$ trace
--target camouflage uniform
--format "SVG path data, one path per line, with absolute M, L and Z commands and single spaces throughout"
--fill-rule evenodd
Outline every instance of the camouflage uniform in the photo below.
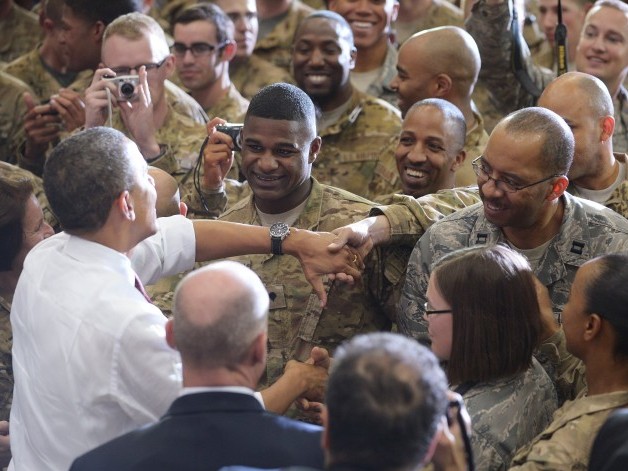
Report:
M 7 18 L 0 20 L 0 62 L 9 62 L 35 48 L 41 37 L 41 32 L 37 16 L 14 3 L 13 3 Z
M 398 55 L 397 48 L 388 42 L 386 56 L 382 65 L 379 76 L 371 83 L 366 91 L 367 94 L 382 99 L 386 101 L 396 108 L 397 106 L 397 94 L 389 85 L 396 74 L 397 59 Z
M 56 217 L 51 210 L 44 191 L 42 179 L 30 172 L 29 171 L 8 163 L 0 161 L 0 175 L 7 177 L 18 178 L 24 178 L 30 180 L 33 187 L 33 193 L 37 199 L 44 214 L 44 217 L 48 224 L 56 230 L 59 229 L 59 223 Z
M 623 391 L 581 397 L 566 403 L 555 412 L 553 422 L 527 446 L 518 452 L 512 462 L 511 471 L 540 470 L 587 470 L 590 453 L 597 432 L 606 420 L 610 413 L 619 408 L 628 406 L 628 392 Z
M 319 10 L 326 9 L 326 4 L 325 0 L 302 0 L 303 3 L 309 6 L 314 9 Z
M 12 296 L 0 296 L 0 421 L 8 421 L 12 402 L 13 384 L 14 384 L 11 353 L 12 343 L 12 332 L 10 320 L 10 315 Z
M 479 48 L 482 61 L 480 77 L 494 98 L 494 102 L 502 113 L 506 114 L 521 108 L 536 105 L 536 98 L 522 86 L 516 77 L 512 65 L 513 45 L 511 29 L 511 14 L 508 1 L 497 5 L 487 5 L 484 0 L 480 0 L 472 9 L 472 13 L 466 23 L 467 30 L 474 38 Z M 613 101 L 615 109 L 615 118 L 616 126 L 613 137 L 613 147 L 617 152 L 628 152 L 628 94 L 622 86 Z M 529 52 L 524 42 L 520 41 L 522 45 L 522 51 L 524 67 L 539 90 L 543 90 L 547 84 L 555 78 L 555 72 L 536 66 L 532 62 Z
M 0 71 L 0 161 L 4 161 L 12 163 L 17 163 L 18 148 L 25 139 L 23 127 L 23 117 L 27 110 L 22 95 L 25 92 L 33 93 L 31 89 L 25 84 L 19 80 L 5 73 Z
M 344 340 L 360 333 L 390 329 L 395 307 L 396 295 L 401 284 L 409 250 L 396 252 L 396 257 L 388 257 L 384 265 L 382 249 L 376 249 L 368 256 L 362 280 L 354 286 L 337 285 L 333 282 L 325 281 L 328 298 L 327 306 L 322 310 L 319 300 L 306 280 L 296 258 L 272 255 L 253 255 L 233 258 L 252 269 L 260 276 L 271 296 L 268 331 L 268 358 L 266 374 L 262 381 L 263 385 L 272 384 L 282 373 L 288 359 L 307 360 L 312 346 L 319 345 L 333 351 L 336 346 Z M 329 231 L 366 217 L 373 203 L 340 189 L 320 184 L 314 180 L 310 195 L 303 211 L 295 223 L 294 227 L 316 231 Z M 239 202 L 222 216 L 220 220 L 257 225 L 261 225 L 252 197 Z
M 627 218 L 628 218 L 628 179 L 625 179 L 613 192 L 609 198 L 604 204 L 607 207 Z M 625 164 L 627 163 L 626 154 L 615 153 L 614 155 L 615 159 Z M 567 190 L 576 196 L 579 196 L 577 189 L 571 183 Z
M 293 0 L 289 8 L 287 15 L 268 35 L 263 38 L 258 38 L 253 54 L 261 58 L 290 73 L 291 63 L 291 50 L 295 33 L 302 20 L 315 11 L 315 10 L 304 4 L 299 0 Z
M 250 102 L 243 97 L 232 83 L 229 87 L 227 94 L 212 107 L 205 109 L 205 111 L 210 118 L 217 117 L 222 118 L 231 123 L 242 123 Z
M 540 281 L 548 288 L 556 316 L 560 323 L 560 315 L 567 300 L 576 271 L 585 262 L 597 256 L 607 253 L 628 250 L 628 220 L 597 204 L 565 193 L 562 198 L 564 205 L 563 221 L 559 233 L 553 238 L 535 272 Z M 408 277 L 402 293 L 398 321 L 400 331 L 417 339 L 426 345 L 429 341 L 426 323 L 423 319 L 426 290 L 432 265 L 444 255 L 460 248 L 480 245 L 489 246 L 507 242 L 500 228 L 485 219 L 483 205 L 480 203 L 459 211 L 429 228 L 414 249 L 408 264 Z
M 475 204 L 480 201 L 478 187 L 468 187 L 443 190 L 416 199 L 410 196 L 395 194 L 378 199 L 378 201 L 386 206 L 378 206 L 371 211 L 371 216 L 384 215 L 389 222 L 391 229 L 391 244 L 414 248 L 418 240 L 431 225 L 449 215 L 461 209 Z
M 482 81 L 478 81 L 475 85 L 472 95 L 473 102 L 483 119 L 484 127 L 488 134 L 490 134 L 499 121 L 505 116 L 493 103 L 494 99 L 485 85 Z
M 232 82 L 238 90 L 245 98 L 249 100 L 262 88 L 268 85 L 281 82 L 293 84 L 294 80 L 289 72 L 282 68 L 276 66 L 270 62 L 252 54 L 244 63 L 240 63 L 234 66 L 231 62 L 230 69 L 230 77 Z
M 26 54 L 14 60 L 5 67 L 4 71 L 21 80 L 32 88 L 37 98 L 41 100 L 47 100 L 53 95 L 58 93 L 59 89 L 63 87 L 57 80 L 44 66 L 37 47 Z M 68 88 L 80 93 L 84 91 L 91 83 L 93 76 L 93 71 L 87 70 L 78 74 L 72 84 L 63 88 Z
M 462 166 L 456 171 L 455 180 L 455 186 L 460 187 L 470 185 L 475 185 L 477 182 L 477 177 L 472 167 L 472 161 L 477 157 L 483 153 L 485 147 L 489 137 L 484 127 L 484 122 L 482 117 L 477 111 L 472 111 L 477 124 L 467 132 L 464 147 L 466 153 L 466 157 Z M 474 103 L 472 108 L 475 108 Z
M 414 32 L 408 36 L 404 36 L 397 34 L 396 39 L 399 44 L 404 42 L 413 34 L 428 29 L 449 25 L 463 27 L 464 23 L 463 13 L 461 9 L 450 2 L 446 0 L 432 0 L 432 4 L 426 13 L 420 18 L 416 19 L 413 23 L 415 25 Z
M 401 188 L 395 163 L 394 150 L 401 128 L 400 112 L 383 101 L 354 90 L 346 111 L 337 122 L 325 129 L 319 131 L 323 144 L 317 158 L 313 164 L 312 175 L 320 181 L 364 197 L 369 198 L 394 192 Z
M 462 395 L 471 419 L 472 428 L 471 441 L 476 469 L 481 470 L 506 470 L 517 450 L 531 442 L 551 422 L 552 416 L 558 406 L 554 387 L 549 377 L 541 365 L 533 358 L 531 367 L 524 372 L 510 377 L 497 379 L 475 385 Z
M 156 161 L 149 164 L 161 168 L 174 176 L 181 186 L 191 175 L 191 170 L 198 157 L 200 148 L 207 134 L 205 124 L 206 116 L 200 105 L 182 90 L 166 80 L 166 98 L 168 110 L 164 124 L 156 131 L 156 138 L 159 143 L 166 146 L 165 154 Z M 113 128 L 120 130 L 131 138 L 117 110 L 114 110 L 113 121 Z

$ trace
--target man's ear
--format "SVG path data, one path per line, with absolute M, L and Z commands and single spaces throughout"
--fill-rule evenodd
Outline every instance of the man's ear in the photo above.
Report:
M 92 32 L 92 36 L 93 38 L 95 43 L 100 43 L 102 40 L 103 35 L 106 28 L 105 24 L 101 21 L 97 21 L 91 26 Z
M 463 164 L 466 158 L 466 151 L 463 149 L 457 154 L 452 162 L 450 169 L 453 172 L 457 171 Z
M 597 314 L 593 313 L 588 316 L 583 336 L 585 341 L 590 341 L 598 337 L 602 328 L 602 318 Z
M 353 46 L 350 51 L 350 55 L 349 70 L 353 70 L 355 67 L 357 56 L 357 48 L 354 46 Z
M 434 97 L 441 98 L 449 94 L 453 86 L 453 82 L 450 76 L 446 74 L 442 73 L 437 75 L 434 79 Z
M 174 333 L 174 320 L 170 318 L 167 322 L 165 327 L 166 339 L 167 344 L 173 349 L 177 350 L 176 343 Z
M 166 75 L 167 78 L 172 76 L 176 68 L 175 63 L 175 58 L 171 53 L 166 59 L 164 64 L 163 65 Z
M 568 186 L 569 182 L 568 178 L 565 176 L 558 176 L 554 181 L 550 192 L 546 198 L 548 201 L 552 201 L 561 197 L 566 190 Z
M 221 53 L 221 59 L 224 61 L 228 62 L 232 60 L 235 56 L 237 51 L 237 44 L 233 41 L 228 41 L 223 47 Z
M 615 122 L 614 117 L 609 115 L 604 117 L 600 118 L 600 125 L 601 129 L 599 141 L 603 142 L 613 138 L 612 137 L 615 127 Z
M 130 221 L 135 221 L 135 214 L 134 210 L 133 199 L 129 191 L 125 190 L 114 200 L 113 207 L 126 219 Z
M 320 136 L 316 136 L 314 140 L 311 142 L 310 146 L 310 150 L 308 159 L 308 163 L 311 164 L 315 161 L 322 146 L 322 139 Z

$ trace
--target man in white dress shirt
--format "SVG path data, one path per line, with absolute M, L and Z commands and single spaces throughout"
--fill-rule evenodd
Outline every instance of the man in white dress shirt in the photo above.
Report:
M 45 189 L 51 205 L 65 231 L 34 248 L 28 256 L 14 296 L 11 317 L 13 332 L 14 401 L 11 416 L 11 441 L 13 456 L 10 470 L 67 470 L 74 458 L 88 450 L 141 425 L 158 420 L 177 395 L 181 385 L 180 356 L 165 343 L 165 316 L 145 298 L 141 282 L 150 283 L 164 276 L 191 269 L 194 262 L 250 253 L 269 253 L 271 246 L 268 229 L 211 221 L 191 221 L 179 216 L 157 220 L 155 213 L 155 188 L 138 147 L 117 130 L 95 127 L 71 137 L 57 146 L 47 161 L 45 171 Z M 327 245 L 333 236 L 292 229 L 282 242 L 283 253 L 294 255 L 308 265 L 309 278 L 322 290 L 321 273 L 342 272 L 356 276 L 355 256 L 343 250 L 334 255 L 334 261 L 320 262 L 328 252 Z M 305 390 L 290 369 L 282 379 L 263 393 L 267 408 L 280 411 Z

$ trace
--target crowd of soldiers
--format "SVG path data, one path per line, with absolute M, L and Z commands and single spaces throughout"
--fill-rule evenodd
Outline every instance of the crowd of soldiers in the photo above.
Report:
M 66 470 L 78 455 L 163 414 L 173 397 L 165 395 L 115 433 L 91 439 L 48 461 L 31 450 L 51 446 L 44 430 L 36 437 L 31 403 L 39 393 L 54 397 L 57 384 L 31 383 L 47 363 L 31 362 L 30 356 L 48 329 L 34 329 L 25 286 L 17 286 L 30 250 L 57 231 L 84 237 L 125 253 L 151 233 L 114 242 L 112 216 L 91 227 L 73 219 L 90 219 L 96 207 L 78 202 L 73 214 L 53 181 L 60 182 L 73 200 L 88 199 L 119 184 L 122 176 L 97 177 L 113 171 L 104 159 L 97 172 L 53 170 L 49 162 L 92 145 L 104 153 L 134 143 L 156 190 L 155 216 L 204 222 L 214 220 L 267 228 L 288 227 L 270 253 L 251 247 L 235 250 L 196 249 L 177 270 L 163 270 L 163 277 L 148 276 L 147 295 L 167 318 L 172 315 L 176 287 L 187 272 L 217 258 L 229 257 L 256 272 L 269 295 L 267 358 L 258 385 L 269 409 L 284 413 L 284 375 L 290 362 L 312 363 L 312 348 L 324 347 L 331 356 L 339 345 L 359 334 L 393 330 L 430 347 L 441 319 L 453 318 L 446 327 L 453 341 L 463 338 L 460 305 L 440 291 L 435 276 L 443 259 L 472 247 L 504 246 L 522 256 L 537 279 L 538 329 L 534 353 L 514 375 L 472 364 L 469 375 L 457 374 L 456 344 L 437 355 L 446 373 L 451 363 L 450 387 L 462 396 L 472 419 L 471 445 L 478 469 L 586 469 L 596 433 L 613 410 L 628 407 L 628 316 L 615 313 L 621 297 L 599 308 L 593 290 L 606 263 L 596 259 L 628 250 L 628 93 L 624 85 L 628 71 L 628 6 L 619 0 L 529 0 L 470 0 L 459 3 L 443 0 L 155 0 L 42 0 L 36 3 L 0 0 L 0 281 L 0 463 L 12 455 L 15 470 L 46 464 Z M 360 271 L 313 278 L 301 257 L 283 257 L 280 246 L 299 230 L 332 233 Z M 289 416 L 318 421 L 322 397 L 309 397 L 288 408 Z M 567 29 L 566 73 L 559 76 L 556 28 L 559 15 Z M 479 336 L 470 353 L 489 365 L 493 356 L 510 355 L 483 347 Z M 121 213 L 141 218 L 146 208 L 120 202 Z M 544 407 L 531 406 L 518 394 L 528 386 Z M 79 179 L 95 178 L 79 191 Z M 111 127 L 127 137 L 106 134 Z

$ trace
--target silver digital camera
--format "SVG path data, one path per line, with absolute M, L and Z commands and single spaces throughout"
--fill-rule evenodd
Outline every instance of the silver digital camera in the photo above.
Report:
M 139 75 L 120 75 L 122 76 L 110 77 L 105 77 L 104 79 L 112 82 L 116 85 L 117 89 L 117 101 L 133 101 L 137 96 L 137 88 L 139 84 Z

